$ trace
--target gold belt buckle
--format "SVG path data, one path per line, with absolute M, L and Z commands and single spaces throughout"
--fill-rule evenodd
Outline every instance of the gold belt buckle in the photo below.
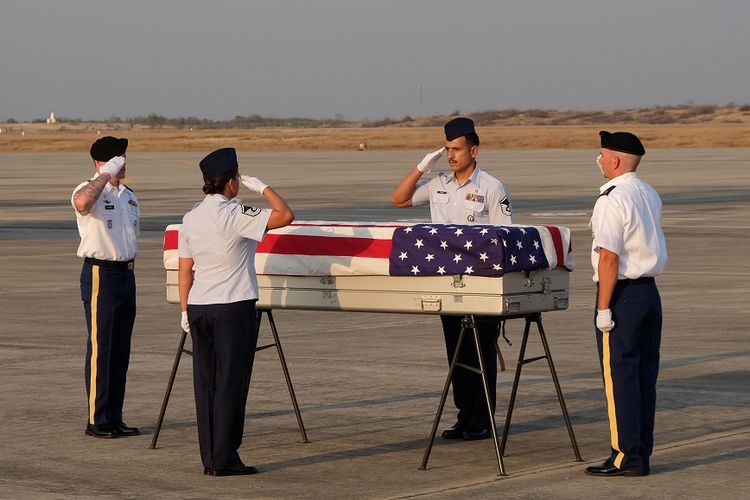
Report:
M 133 270 L 134 268 L 134 261 L 130 261 L 129 263 L 128 261 L 127 269 L 129 270 Z

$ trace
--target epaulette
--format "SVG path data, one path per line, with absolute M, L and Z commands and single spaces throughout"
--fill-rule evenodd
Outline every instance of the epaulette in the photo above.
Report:
M 599 195 L 599 197 L 603 196 L 607 196 L 616 186 L 613 185 Z
M 123 183 L 123 187 L 131 192 L 134 192 L 133 189 Z

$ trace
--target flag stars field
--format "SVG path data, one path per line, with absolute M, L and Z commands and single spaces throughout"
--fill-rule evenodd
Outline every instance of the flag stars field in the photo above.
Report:
M 498 226 L 479 225 L 469 226 L 450 224 L 426 224 L 397 229 L 394 235 L 394 245 L 392 262 L 390 271 L 394 274 L 423 276 L 449 274 L 501 275 L 507 272 L 530 269 L 548 265 L 549 261 L 546 255 L 538 227 Z M 514 247 L 514 256 L 505 249 Z M 403 241 L 398 235 L 404 235 Z

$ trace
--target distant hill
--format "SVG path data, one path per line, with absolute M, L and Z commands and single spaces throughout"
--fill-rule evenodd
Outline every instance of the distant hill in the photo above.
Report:
M 406 117 L 400 120 L 360 121 L 361 126 L 440 126 L 454 116 L 470 116 L 479 126 L 556 126 L 587 125 L 608 123 L 656 125 L 671 124 L 737 124 L 750 123 L 750 104 L 721 106 L 705 105 L 663 106 L 603 111 L 566 110 L 546 110 L 542 109 L 485 111 L 465 114 L 457 112 L 447 115 L 418 118 Z
M 448 115 L 438 115 L 423 117 L 407 117 L 352 121 L 337 118 L 333 119 L 315 119 L 295 117 L 278 118 L 255 115 L 239 116 L 229 120 L 214 120 L 196 117 L 170 118 L 155 114 L 124 119 L 114 116 L 106 120 L 89 121 L 61 117 L 57 118 L 56 126 L 73 130 L 80 126 L 98 125 L 120 128 L 124 126 L 135 126 L 159 128 L 228 129 L 285 128 L 367 128 L 390 127 L 439 127 L 454 116 L 469 116 L 480 126 L 563 126 L 611 123 L 654 125 L 677 124 L 737 124 L 750 123 L 750 104 L 740 105 L 731 104 L 726 106 L 704 105 L 661 106 L 603 111 L 591 110 L 556 110 L 534 109 L 521 110 L 513 109 L 481 111 L 463 114 L 457 111 Z M 8 126 L 18 125 L 11 119 L 4 123 Z M 45 123 L 45 119 L 38 119 L 31 123 Z

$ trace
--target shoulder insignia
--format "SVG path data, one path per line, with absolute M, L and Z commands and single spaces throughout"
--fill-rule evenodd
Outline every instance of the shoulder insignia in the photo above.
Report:
M 261 211 L 261 209 L 259 208 L 254 208 L 256 207 L 242 205 L 242 213 L 245 215 L 253 217 L 257 216 Z
M 603 196 L 607 196 L 616 186 L 612 186 L 610 187 L 599 195 L 599 197 Z
M 124 188 L 131 192 L 134 192 L 133 189 L 128 186 L 124 184 L 122 184 Z
M 507 216 L 511 216 L 512 214 L 512 208 L 510 200 L 507 196 L 501 200 L 500 205 L 500 209 L 503 214 Z

